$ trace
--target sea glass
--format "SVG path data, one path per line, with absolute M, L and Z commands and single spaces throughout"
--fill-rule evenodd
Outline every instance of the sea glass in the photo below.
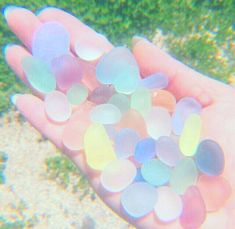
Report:
M 130 102 L 129 98 L 125 95 L 117 93 L 116 93 L 109 99 L 108 103 L 110 103 L 114 105 L 119 108 L 119 111 L 120 109 L 121 113 L 123 113 L 127 112 L 130 108 Z
M 168 85 L 168 77 L 166 77 L 166 75 L 162 73 L 155 73 L 146 77 L 140 81 L 140 86 L 141 86 L 151 89 L 162 89 L 167 87 Z
M 96 104 L 100 104 L 107 103 L 110 98 L 114 93 L 114 91 L 113 87 L 111 87 L 107 85 L 100 85 L 100 86 L 94 89 L 89 96 L 88 100 Z
M 79 105 L 84 102 L 85 102 L 88 96 L 88 90 L 84 85 L 80 84 L 76 84 L 72 85 L 69 89 L 66 94 L 68 99 L 71 104 L 75 105 Z

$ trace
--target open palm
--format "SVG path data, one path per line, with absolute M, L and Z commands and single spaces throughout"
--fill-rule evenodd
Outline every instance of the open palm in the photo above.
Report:
M 230 182 L 232 189 L 231 197 L 220 211 L 208 214 L 205 222 L 201 228 L 204 229 L 212 229 L 221 228 L 232 229 L 234 225 L 235 205 L 235 173 L 232 172 L 235 165 L 235 156 L 233 151 L 235 147 L 235 90 L 231 87 L 215 80 L 209 78 L 198 73 L 179 62 L 146 40 L 141 38 L 135 37 L 133 40 L 133 52 L 136 58 L 143 76 L 146 76 L 157 71 L 162 72 L 169 76 L 170 82 L 168 89 L 175 95 L 177 99 L 186 96 L 191 96 L 195 98 L 203 105 L 202 116 L 204 126 L 202 134 L 204 138 L 211 138 L 218 142 L 222 147 L 225 153 L 226 162 L 225 166 L 224 175 Z M 44 102 L 40 99 L 44 96 L 35 92 L 34 95 L 18 95 L 16 98 L 16 105 L 20 112 L 26 117 L 29 122 L 73 160 L 88 178 L 93 188 L 109 207 L 122 217 L 134 225 L 139 228 L 148 228 L 176 229 L 181 227 L 178 221 L 168 224 L 161 224 L 152 213 L 140 219 L 133 219 L 126 216 L 120 206 L 120 194 L 111 195 L 106 193 L 102 188 L 99 181 L 99 175 L 89 168 L 86 164 L 84 153 L 78 152 L 72 152 L 64 148 L 62 141 L 62 134 L 66 124 L 58 125 L 49 122 L 44 112 Z M 27 48 L 17 45 L 9 46 L 6 50 L 6 61 L 12 69 L 26 85 L 29 85 L 22 68 L 21 62 L 24 57 L 31 55 L 31 47 L 33 34 L 41 23 L 49 21 L 57 21 L 65 26 L 70 33 L 71 43 L 71 52 L 74 52 L 75 38 L 88 32 L 95 42 L 99 35 L 94 31 L 71 15 L 61 10 L 49 7 L 36 16 L 31 12 L 25 9 L 19 8 L 15 8 L 7 12 L 7 20 L 8 24 L 11 29 Z M 109 51 L 114 47 L 106 40 L 100 44 L 105 51 Z M 87 85 L 92 89 L 97 86 L 97 81 L 88 81 L 82 82 Z M 89 106 L 88 103 L 83 106 Z

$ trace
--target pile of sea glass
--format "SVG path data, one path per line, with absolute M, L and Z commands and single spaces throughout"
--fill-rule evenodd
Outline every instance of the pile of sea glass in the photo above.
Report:
M 87 165 L 92 169 L 100 172 L 100 182 L 103 188 L 109 193 L 120 194 L 120 207 L 129 217 L 140 218 L 154 212 L 157 221 L 164 223 L 170 223 L 178 219 L 183 228 L 198 228 L 204 222 L 206 215 L 223 207 L 230 194 L 230 185 L 222 175 L 225 164 L 224 154 L 220 146 L 212 139 L 201 139 L 201 131 L 203 123 L 200 114 L 203 107 L 193 97 L 184 97 L 178 100 L 166 89 L 169 83 L 168 78 L 165 74 L 158 72 L 144 78 L 141 76 L 139 67 L 131 51 L 125 47 L 117 47 L 105 52 L 97 45 L 89 43 L 89 36 L 77 39 L 75 43 L 75 52 L 70 52 L 70 39 L 69 34 L 63 26 L 56 22 L 48 22 L 41 25 L 34 34 L 32 45 L 32 56 L 23 58 L 22 65 L 26 76 L 33 89 L 45 96 L 45 112 L 49 121 L 59 125 L 65 125 L 62 138 L 63 144 L 68 150 L 85 154 Z M 97 39 L 106 41 L 104 37 L 99 35 Z

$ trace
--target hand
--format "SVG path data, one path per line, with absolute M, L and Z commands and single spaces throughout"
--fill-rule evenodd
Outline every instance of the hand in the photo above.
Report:
M 203 137 L 211 138 L 218 142 L 224 150 L 226 161 L 224 175 L 230 183 L 232 188 L 232 195 L 223 208 L 218 212 L 208 214 L 207 219 L 200 229 L 224 229 L 222 228 L 231 229 L 234 227 L 235 203 L 235 175 L 234 171 L 235 163 L 235 155 L 233 151 L 235 147 L 235 92 L 233 88 L 218 81 L 209 78 L 191 69 L 173 58 L 159 49 L 147 40 L 137 37 L 133 38 L 133 52 L 138 62 L 143 76 L 159 71 L 165 73 L 170 79 L 170 85 L 168 89 L 179 99 L 184 96 L 191 96 L 195 98 L 203 105 L 202 115 L 203 123 L 207 123 L 202 133 Z M 99 176 L 87 167 L 83 152 L 72 152 L 64 149 L 61 138 L 63 129 L 66 124 L 62 125 L 56 125 L 48 121 L 44 113 L 44 103 L 41 99 L 42 95 L 37 96 L 26 94 L 28 95 L 16 95 L 16 105 L 21 114 L 25 116 L 32 125 L 45 136 L 49 138 L 53 143 L 68 155 L 87 177 L 91 185 L 97 193 L 109 207 L 126 220 L 139 228 L 177 229 L 181 227 L 178 221 L 165 225 L 157 221 L 152 213 L 141 219 L 135 220 L 127 216 L 122 212 L 119 202 L 120 195 L 106 195 L 99 183 Z M 74 52 L 74 43 L 76 37 L 89 31 L 95 42 L 97 33 L 69 14 L 61 10 L 53 8 L 48 8 L 44 10 L 37 16 L 25 9 L 19 8 L 15 8 L 7 12 L 6 18 L 10 28 L 28 49 L 17 45 L 9 46 L 6 50 L 6 60 L 9 65 L 16 74 L 25 84 L 29 86 L 21 65 L 22 58 L 30 55 L 33 33 L 41 23 L 48 21 L 57 21 L 63 24 L 69 32 L 71 37 L 71 51 Z M 101 46 L 105 51 L 111 50 L 113 46 L 107 41 Z M 89 85 L 89 82 L 84 83 Z M 34 90 L 34 94 L 37 94 Z

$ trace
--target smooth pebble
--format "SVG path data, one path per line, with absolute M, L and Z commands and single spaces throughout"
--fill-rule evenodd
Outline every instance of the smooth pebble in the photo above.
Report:
M 88 90 L 84 85 L 80 84 L 76 84 L 72 85 L 69 89 L 66 94 L 68 99 L 71 104 L 75 105 L 79 105 L 85 101 L 86 101 L 86 100 L 88 96 Z
M 130 108 L 130 102 L 129 98 L 125 95 L 117 93 L 113 95 L 112 96 L 109 100 L 108 103 L 110 103 L 114 105 L 119 108 L 119 110 L 123 113 L 127 112 Z
M 168 85 L 168 77 L 166 77 L 166 75 L 162 73 L 154 73 L 154 74 L 147 76 L 143 79 L 140 82 L 140 86 L 141 86 L 151 89 L 162 89 L 167 87 Z
M 114 91 L 113 87 L 111 87 L 107 85 L 100 85 L 100 86 L 94 89 L 89 96 L 88 100 L 96 104 L 100 104 L 107 103 L 110 98 L 114 93 Z

